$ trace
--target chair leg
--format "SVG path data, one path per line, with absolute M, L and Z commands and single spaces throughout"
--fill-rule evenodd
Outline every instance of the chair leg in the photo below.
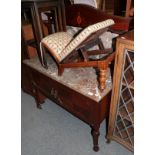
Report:
M 60 66 L 58 68 L 58 76 L 61 76 L 63 74 L 64 70 L 64 68 Z
M 100 90 L 101 90 L 105 89 L 106 81 L 106 76 L 107 70 L 105 69 L 99 68 L 99 86 Z

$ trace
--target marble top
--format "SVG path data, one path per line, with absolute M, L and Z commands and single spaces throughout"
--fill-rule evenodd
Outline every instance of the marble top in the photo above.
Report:
M 63 74 L 61 75 L 63 76 L 58 76 L 58 71 L 56 63 L 53 61 L 51 57 L 47 57 L 48 67 L 48 69 L 43 68 L 38 58 L 36 57 L 32 59 L 27 59 L 23 61 L 23 63 L 33 68 L 43 74 L 64 85 L 84 95 L 85 96 L 89 97 L 89 98 L 98 102 L 109 92 L 111 91 L 112 87 L 112 82 L 111 78 L 110 69 L 107 70 L 107 76 L 106 85 L 105 89 L 101 92 L 98 87 L 98 84 L 96 71 L 95 69 L 91 67 L 83 68 L 70 68 L 65 69 Z

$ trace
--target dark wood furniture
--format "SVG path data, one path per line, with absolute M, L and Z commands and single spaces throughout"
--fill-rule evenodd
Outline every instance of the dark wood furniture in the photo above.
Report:
M 100 7 L 99 8 L 104 11 L 108 14 L 121 16 L 130 17 L 128 16 L 133 16 L 134 0 L 97 0 L 100 5 Z
M 32 44 L 30 45 L 34 45 L 35 43 L 39 58 L 40 56 L 40 49 L 39 47 L 41 39 L 45 36 L 45 33 L 43 28 L 43 24 L 42 13 L 49 12 L 50 12 L 55 15 L 52 16 L 53 19 L 54 17 L 55 25 L 55 30 L 56 32 L 61 31 L 65 31 L 66 29 L 65 11 L 64 0 L 22 0 L 21 6 L 22 12 L 22 17 L 24 18 L 28 18 L 32 25 L 34 36 L 34 40 L 33 44 L 31 43 Z
M 107 31 L 110 26 L 114 24 L 114 20 L 106 20 L 108 21 L 103 21 L 90 26 L 88 31 L 88 28 L 85 29 L 74 38 L 69 43 L 67 42 L 65 46 L 66 51 L 64 50 L 59 52 L 59 55 L 55 46 L 54 50 L 52 47 L 57 44 L 53 41 L 54 40 L 58 38 L 56 37 L 60 37 L 58 40 L 59 40 L 61 44 L 59 44 L 58 43 L 57 48 L 61 47 L 65 39 L 61 40 L 61 38 L 64 34 L 61 36 L 61 33 L 56 33 L 53 35 L 48 36 L 43 39 L 41 43 L 42 43 L 43 47 L 46 47 L 50 53 L 55 59 L 58 65 L 58 75 L 62 75 L 64 71 L 65 68 L 94 67 L 96 67 L 99 71 L 99 87 L 101 90 L 105 89 L 106 77 L 107 70 L 109 66 L 110 63 L 114 60 L 114 56 L 113 49 L 111 48 L 105 49 L 103 44 L 99 36 Z M 89 50 L 85 47 L 93 44 L 94 47 L 94 42 L 95 42 L 99 45 L 99 49 L 93 50 Z M 102 56 L 99 58 L 96 57 L 95 59 L 90 58 L 90 56 Z M 68 54 L 67 48 L 72 50 Z M 60 54 L 62 53 L 64 57 L 62 60 Z M 98 27 L 98 29 L 95 28 Z M 104 26 L 107 25 L 106 27 Z M 48 41 L 45 40 L 47 39 Z M 77 46 L 72 46 L 75 45 Z M 81 54 L 82 56 L 79 55 Z
M 130 12 L 131 8 L 134 8 L 134 0 L 114 0 L 114 15 L 124 16 L 129 17 L 131 15 Z
M 106 51 L 108 54 L 108 49 L 107 51 L 103 49 L 99 49 L 101 50 L 85 51 L 83 51 L 84 55 L 84 60 L 81 61 L 81 60 L 77 62 L 66 62 L 68 61 L 59 64 L 59 75 L 63 75 L 61 74 L 63 73 L 65 68 L 70 68 L 87 67 L 94 67 L 98 69 L 99 71 L 99 75 L 98 79 L 99 83 L 99 88 L 101 91 L 105 89 L 106 83 L 107 70 L 109 66 L 114 59 L 114 54 L 115 56 L 114 52 L 112 55 L 109 51 L 109 54 L 104 57 L 104 58 L 96 60 L 92 60 L 88 58 L 89 56 L 94 55 L 102 54 L 106 54 Z
M 114 15 L 114 0 L 98 0 L 96 1 L 100 1 L 100 9 L 101 9 L 107 13 L 113 15 Z
M 94 100 L 96 96 L 91 97 L 93 98 L 88 97 L 82 93 L 76 91 L 76 90 L 61 83 L 56 79 L 50 78 L 48 74 L 45 74 L 40 71 L 40 68 L 47 70 L 40 65 L 39 69 L 35 68 L 24 63 L 22 63 L 23 68 L 21 72 L 24 72 L 23 77 L 28 80 L 27 85 L 24 90 L 29 93 L 35 97 L 38 109 L 40 108 L 46 97 L 57 103 L 76 116 L 90 125 L 92 129 L 93 143 L 94 144 L 93 149 L 98 152 L 99 148 L 98 143 L 99 131 L 100 125 L 104 119 L 108 117 L 109 109 L 109 104 L 111 92 L 110 93 L 111 88 L 109 88 L 103 96 L 101 96 L 100 100 Z M 96 9 L 92 9 L 92 7 L 80 5 L 73 5 L 66 7 L 66 21 L 67 25 L 78 26 L 83 27 L 83 28 L 91 24 L 110 18 L 114 19 L 117 24 L 110 30 L 115 31 L 122 33 L 128 31 L 129 24 L 131 19 L 120 17 L 113 17 L 106 14 L 102 11 Z M 41 8 L 52 6 L 51 8 L 57 8 L 58 13 L 60 16 L 63 4 L 61 0 L 51 0 L 47 2 L 46 0 L 32 0 L 34 1 L 28 0 L 26 1 L 22 0 L 22 10 L 26 10 L 26 11 L 30 12 L 32 27 L 34 35 L 34 39 L 36 42 L 35 46 L 32 42 L 27 42 L 37 49 L 38 55 L 40 54 L 39 50 L 39 46 L 40 40 L 44 34 L 42 32 L 42 24 L 39 22 L 40 18 L 38 10 L 42 10 Z M 26 49 L 27 44 L 25 44 L 24 37 L 22 37 L 22 52 L 27 50 Z M 63 25 L 65 25 L 65 21 L 60 19 L 59 20 L 59 30 L 63 29 Z M 29 58 L 27 53 L 23 52 L 24 58 Z M 95 87 L 93 91 L 99 91 Z M 81 83 L 81 85 L 85 85 L 86 79 L 84 83 Z M 64 17 L 65 14 L 61 15 Z
M 40 64 L 39 60 L 32 59 L 30 60 L 24 60 L 24 64 L 31 82 L 32 87 L 36 102 L 38 108 L 41 108 L 41 105 L 47 97 L 71 113 L 91 126 L 92 130 L 93 142 L 94 146 L 93 147 L 94 151 L 98 151 L 99 149 L 98 141 L 100 124 L 102 123 L 102 121 L 108 117 L 109 109 L 109 105 L 112 85 L 111 80 L 110 71 L 107 75 L 109 80 L 106 83 L 106 88 L 102 92 L 98 89 L 96 76 L 95 70 L 90 68 L 84 69 L 68 69 L 68 71 L 61 76 L 61 78 L 57 76 L 57 70 L 56 64 L 52 62 L 48 62 L 52 65 L 47 69 L 46 69 Z M 87 79 L 88 76 L 91 76 L 91 80 Z M 77 83 L 77 79 L 79 82 Z
M 36 47 L 32 46 L 33 44 L 31 46 L 32 41 L 34 40 L 34 36 L 32 28 L 32 24 L 29 24 L 31 23 L 24 21 L 26 22 L 22 22 L 21 31 L 21 62 L 25 59 L 29 59 L 37 56 L 37 52 Z M 32 95 L 33 95 L 32 89 L 31 87 L 31 83 L 26 71 L 24 67 L 23 63 L 21 63 L 21 86 L 24 91 Z
M 53 13 L 53 16 L 55 31 L 65 31 L 66 29 L 65 10 L 64 4 L 64 0 L 22 0 L 21 3 L 21 19 L 22 17 L 21 26 L 21 39 L 22 49 L 21 47 L 22 53 L 22 58 L 21 56 L 22 61 L 25 59 L 29 59 L 33 57 L 38 55 L 40 58 L 40 49 L 39 47 L 41 39 L 47 34 L 51 33 L 51 31 L 47 31 L 45 23 L 46 24 L 42 19 L 41 13 L 45 12 L 49 12 Z M 21 81 L 22 89 L 26 92 L 32 95 L 33 95 L 29 78 L 24 67 L 22 63 L 21 68 Z
M 122 36 L 117 39 L 116 52 L 115 61 L 114 74 L 113 83 L 112 96 L 110 108 L 109 125 L 108 133 L 107 136 L 108 140 L 114 140 L 118 142 L 132 151 L 134 150 L 134 31 L 130 31 L 130 32 Z
M 119 33 L 123 33 L 128 31 L 130 23 L 130 18 L 127 18 L 109 15 L 106 13 L 102 11 L 86 5 L 77 4 L 75 5 L 70 5 L 66 6 L 65 13 L 66 11 L 66 24 L 68 25 L 85 28 L 87 26 L 91 24 L 111 18 L 115 21 L 116 24 L 112 27 L 110 31 Z M 40 18 L 36 18 L 36 17 L 38 13 L 36 3 L 39 5 L 39 9 L 43 4 L 43 6 L 48 3 L 45 1 L 29 1 L 23 0 L 22 3 L 22 15 L 23 17 L 25 13 L 26 15 L 26 22 L 24 17 L 24 22 L 22 20 L 22 60 L 24 59 L 31 58 L 32 55 L 36 54 L 40 55 L 40 50 L 39 46 L 40 40 L 41 38 L 39 34 L 41 33 L 43 37 L 43 33 L 41 28 L 39 33 L 39 27 L 41 27 Z M 22 88 L 25 92 L 29 92 L 32 96 L 32 91 L 30 85 L 30 81 L 26 75 L 25 70 L 22 64 Z M 46 31 L 47 31 L 47 35 L 50 30 L 49 24 L 43 24 L 44 33 Z M 50 1 L 50 5 L 53 5 L 52 4 L 57 6 L 60 2 Z M 62 23 L 62 28 L 64 24 L 64 22 L 60 23 L 60 26 Z M 59 32 L 62 29 L 58 29 Z M 61 11 L 59 10 L 59 12 L 63 12 Z M 60 17 L 64 17 L 64 15 Z M 36 45 L 36 41 L 37 39 L 37 43 Z M 63 6 L 63 4 L 60 5 Z M 96 18 L 91 18 L 94 17 Z M 62 21 L 64 20 L 63 18 Z
M 115 21 L 115 25 L 111 27 L 110 31 L 112 31 L 118 33 L 123 33 L 128 31 L 130 26 L 131 18 L 127 17 L 123 17 L 115 15 L 113 15 L 109 14 L 104 11 L 100 9 L 97 9 L 91 6 L 83 4 L 74 4 L 70 5 L 67 5 L 65 8 L 66 21 L 66 25 L 78 27 L 84 28 L 88 26 L 107 19 L 112 19 Z
M 82 4 L 75 4 L 73 5 L 66 6 L 66 24 L 72 26 L 84 28 L 88 26 L 107 19 L 113 19 L 115 23 L 116 24 L 111 27 L 110 31 L 118 33 L 123 33 L 128 31 L 130 25 L 131 19 L 127 17 L 116 16 L 108 14 L 105 12 L 101 10 L 94 8 L 94 7 Z M 89 11 L 89 15 L 88 13 Z M 71 12 L 73 13 L 70 13 Z

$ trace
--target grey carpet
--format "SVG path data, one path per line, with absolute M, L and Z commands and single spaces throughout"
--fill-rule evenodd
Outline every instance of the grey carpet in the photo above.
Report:
M 129 151 L 125 148 L 119 144 L 113 141 L 109 144 L 106 143 L 105 134 L 105 121 L 101 124 L 99 141 L 100 147 L 100 151 L 96 153 L 92 149 L 92 138 L 90 132 L 90 127 L 86 124 L 63 109 L 51 101 L 47 99 L 43 105 L 43 110 L 36 109 L 35 102 L 34 98 L 27 94 L 22 92 L 21 96 L 22 110 L 21 108 L 22 124 L 21 128 L 22 130 L 21 141 L 22 155 L 133 155 L 133 153 Z

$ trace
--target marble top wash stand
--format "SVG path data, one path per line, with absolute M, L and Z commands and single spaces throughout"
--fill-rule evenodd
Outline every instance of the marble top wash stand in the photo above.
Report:
M 36 104 L 38 108 L 41 108 L 41 104 L 44 103 L 45 97 L 50 99 L 68 111 L 72 114 L 88 124 L 92 129 L 91 133 L 93 137 L 93 150 L 98 152 L 99 148 L 98 139 L 99 135 L 99 131 L 100 125 L 104 119 L 108 119 L 109 110 L 109 106 L 111 94 L 112 85 L 110 72 L 108 69 L 107 74 L 106 87 L 101 93 L 98 87 L 98 82 L 96 76 L 96 70 L 93 68 L 82 68 L 66 69 L 61 77 L 57 75 L 57 67 L 54 61 L 52 61 L 51 57 L 47 58 L 48 65 L 48 69 L 45 69 L 41 64 L 37 57 L 37 58 L 24 60 L 23 64 L 24 64 L 29 76 L 29 78 L 32 84 L 33 90 L 34 95 L 36 100 Z

